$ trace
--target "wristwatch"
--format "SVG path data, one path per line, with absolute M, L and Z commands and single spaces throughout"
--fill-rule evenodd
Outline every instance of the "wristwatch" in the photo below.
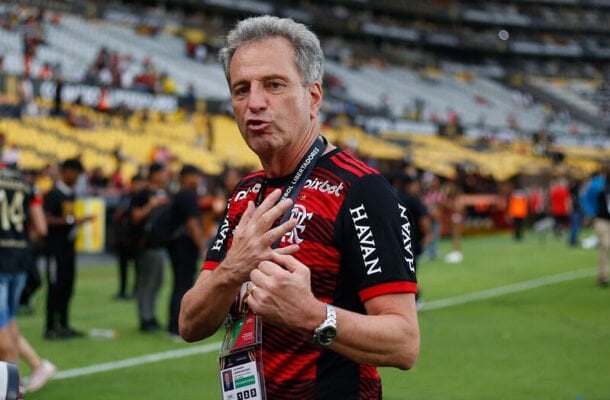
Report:
M 67 225 L 73 225 L 75 222 L 75 217 L 72 215 L 68 215 L 65 219 Z
M 313 343 L 318 344 L 324 346 L 328 346 L 334 342 L 337 335 L 337 331 L 336 310 L 334 306 L 326 303 L 326 319 L 314 330 L 313 339 L 312 338 Z

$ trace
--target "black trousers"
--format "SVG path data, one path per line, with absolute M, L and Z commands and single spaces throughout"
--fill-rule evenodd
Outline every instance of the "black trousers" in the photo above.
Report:
M 39 257 L 43 257 L 47 258 L 42 249 L 34 246 L 31 251 L 28 261 L 27 275 L 27 279 L 26 284 L 21 294 L 20 299 L 20 305 L 25 306 L 29 306 L 32 295 L 42 286 L 42 280 L 38 268 L 37 262 Z
M 128 273 L 128 269 L 130 261 L 133 262 L 134 268 L 135 270 L 137 268 L 136 259 L 136 254 L 135 245 L 129 242 L 119 242 L 117 245 L 118 267 L 119 271 L 119 287 L 117 295 L 121 297 L 125 297 L 128 296 L 127 289 Z M 134 274 L 134 281 L 133 288 L 130 294 L 135 294 L 136 288 L 136 280 Z
M 517 240 L 521 240 L 523 235 L 524 218 L 513 218 L 513 227 L 514 239 Z
M 69 327 L 69 304 L 73 293 L 75 278 L 75 251 L 74 242 L 70 241 L 60 242 L 52 243 L 50 247 L 50 256 L 47 265 L 47 280 L 48 284 L 47 301 L 46 330 L 51 330 Z
M 173 275 L 173 288 L 170 300 L 169 311 L 169 316 L 168 331 L 175 334 L 179 333 L 178 321 L 180 310 L 180 304 L 183 296 L 193 285 L 197 268 L 198 252 L 192 245 L 185 243 L 177 242 L 168 247 Z

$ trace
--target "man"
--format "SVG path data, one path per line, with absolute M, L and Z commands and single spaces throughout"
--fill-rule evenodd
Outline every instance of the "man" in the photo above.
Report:
M 73 293 L 76 270 L 76 258 L 75 243 L 77 230 L 82 224 L 92 220 L 93 216 L 76 217 L 74 204 L 76 199 L 75 186 L 80 175 L 83 171 L 83 166 L 77 158 L 65 160 L 62 164 L 60 178 L 45 197 L 44 202 L 44 210 L 49 230 L 48 237 L 49 261 L 47 265 L 47 277 L 48 285 L 45 339 L 66 339 L 83 336 L 83 333 L 72 328 L 69 323 L 69 304 Z
M 122 195 L 118 205 L 113 215 L 115 244 L 117 253 L 119 274 L 119 287 L 115 299 L 130 299 L 135 292 L 137 286 L 133 284 L 133 292 L 129 294 L 127 289 L 128 273 L 128 268 L 131 260 L 133 260 L 135 265 L 136 245 L 131 227 L 130 216 L 131 204 L 135 195 L 144 189 L 146 185 L 146 181 L 142 175 L 137 174 L 132 177 L 128 192 Z M 134 276 L 134 281 L 137 274 L 137 270 Z
M 32 185 L 26 181 L 19 171 L 0 163 L 0 211 L 0 242 L 0 360 L 16 364 L 19 359 L 19 345 L 20 333 L 15 319 L 19 304 L 19 298 L 26 281 L 26 271 L 29 256 L 28 249 L 28 223 L 32 224 L 37 235 L 47 235 L 47 228 L 42 207 L 42 199 L 36 195 Z
M 9 212 L 0 212 L 0 354 L 0 360 L 16 363 L 19 357 L 18 346 L 19 333 L 15 320 L 20 295 L 26 280 L 26 270 L 29 259 L 28 246 L 28 234 L 27 225 L 30 221 L 38 235 L 46 235 L 47 228 L 42 207 L 42 198 L 36 194 L 32 185 L 28 183 L 19 171 L 4 164 L 0 163 L 0 210 L 5 210 Z
M 188 164 L 183 166 L 180 172 L 180 190 L 172 200 L 170 216 L 170 224 L 172 237 L 168 247 L 174 279 L 170 302 L 168 332 L 173 336 L 179 336 L 178 321 L 181 300 L 183 296 L 193 285 L 199 257 L 204 254 L 204 237 L 201 225 L 201 215 L 198 204 L 197 190 L 199 186 L 202 174 L 198 168 Z
M 230 371 L 225 371 L 223 374 L 223 381 L 224 391 L 229 391 L 234 389 L 234 383 L 233 385 L 232 375 Z
M 165 249 L 162 244 L 152 242 L 150 235 L 150 229 L 152 221 L 159 216 L 159 212 L 169 203 L 169 198 L 165 188 L 167 184 L 168 175 L 165 165 L 158 163 L 154 163 L 149 166 L 147 187 L 134 196 L 130 213 L 134 235 L 140 242 L 136 262 L 137 278 L 136 283 L 137 289 L 136 293 L 141 332 L 150 332 L 159 330 L 160 326 L 155 316 L 155 308 L 158 295 L 163 283 L 163 279 L 165 255 Z
M 554 231 L 556 236 L 558 237 L 562 235 L 564 230 L 569 224 L 569 215 L 571 211 L 571 199 L 567 179 L 561 177 L 552 183 L 549 190 L 550 206 L 551 214 L 554 220 Z
M 347 152 L 337 148 L 320 137 L 318 113 L 322 100 L 323 55 L 317 37 L 303 26 L 289 19 L 264 16 L 243 20 L 228 34 L 226 46 L 220 54 L 230 89 L 236 120 L 245 142 L 259 157 L 264 170 L 245 177 L 237 186 L 228 202 L 226 215 L 215 240 L 211 245 L 202 271 L 194 286 L 183 298 L 180 316 L 180 331 L 183 338 L 192 342 L 212 335 L 224 321 L 243 282 L 249 280 L 247 304 L 263 321 L 262 353 L 267 399 L 381 399 L 381 382 L 375 366 L 390 366 L 406 369 L 413 367 L 419 351 L 419 332 L 415 302 L 416 282 L 409 224 L 405 210 L 385 178 Z M 317 155 L 321 155 L 304 183 L 299 177 Z M 290 197 L 278 202 L 284 187 L 299 194 L 293 202 Z M 275 221 L 292 208 L 292 218 L 278 225 Z

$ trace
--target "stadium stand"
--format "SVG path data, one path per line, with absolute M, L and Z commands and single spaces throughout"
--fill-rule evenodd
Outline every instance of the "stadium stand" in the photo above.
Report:
M 556 144 L 570 148 L 581 145 L 607 146 L 603 136 L 608 102 L 603 87 L 608 69 L 604 19 L 610 7 L 594 2 L 583 2 L 579 9 L 534 1 L 527 2 L 427 1 L 417 5 L 409 2 L 335 1 L 311 1 L 304 7 L 290 7 L 270 1 L 248 2 L 237 6 L 231 1 L 203 2 L 197 6 L 183 2 L 159 2 L 155 8 L 147 8 L 128 1 L 86 9 L 77 2 L 58 2 L 60 13 L 38 19 L 41 26 L 33 31 L 42 37 L 30 66 L 34 78 L 48 64 L 69 83 L 100 86 L 101 74 L 94 68 L 102 52 L 116 63 L 118 72 L 128 76 L 124 79 L 111 78 L 106 84 L 138 91 L 135 79 L 151 70 L 156 79 L 165 75 L 172 83 L 180 104 L 192 84 L 201 109 L 207 108 L 211 122 L 207 128 L 184 117 L 175 105 L 167 108 L 162 116 L 140 104 L 129 110 L 124 123 L 93 110 L 100 89 L 70 88 L 70 96 L 64 87 L 64 104 L 80 100 L 91 107 L 75 108 L 95 129 L 67 127 L 64 120 L 51 117 L 27 118 L 21 123 L 6 125 L 10 132 L 32 132 L 27 139 L 14 139 L 25 151 L 47 156 L 59 139 L 67 141 L 53 158 L 82 153 L 87 164 L 103 165 L 105 171 L 113 170 L 113 151 L 120 146 L 133 162 L 124 167 L 132 174 L 138 164 L 147 163 L 154 145 L 166 146 L 176 155 L 204 167 L 208 173 L 219 173 L 223 164 L 254 167 L 258 162 L 247 155 L 231 118 L 225 115 L 228 94 L 222 69 L 211 57 L 196 59 L 189 52 L 189 46 L 202 44 L 212 55 L 232 21 L 244 14 L 271 12 L 281 15 L 292 15 L 314 26 L 327 47 L 326 80 L 332 79 L 336 86 L 327 87 L 326 132 L 369 157 L 399 159 L 409 155 L 422 166 L 430 164 L 430 153 L 414 154 L 406 144 L 415 133 L 428 135 L 445 130 L 446 125 L 475 142 L 486 137 L 502 141 L 542 134 L 550 135 Z M 29 29 L 16 23 L 21 12 L 14 5 L 2 4 L 0 10 L 4 22 L 0 34 L 4 73 L 20 75 L 24 69 L 24 34 Z M 46 99 L 43 103 L 49 108 L 54 87 L 35 82 L 35 91 Z M 514 171 L 507 167 L 503 173 L 485 158 L 468 157 L 502 177 Z M 466 144 L 452 138 L 456 147 L 440 153 L 464 154 Z M 456 161 L 448 155 L 438 168 L 447 174 Z M 334 120 L 347 113 L 349 126 L 336 127 Z M 589 35 L 566 35 L 557 29 L 561 27 Z M 578 47 L 578 63 L 569 62 L 573 57 L 569 49 Z M 166 89 L 157 83 L 147 89 L 158 94 Z M 152 116 L 148 122 L 140 123 L 146 113 Z M 205 149 L 208 141 L 213 141 L 214 149 Z M 507 39 L 498 28 L 505 27 Z M 113 109 L 126 105 L 112 104 Z

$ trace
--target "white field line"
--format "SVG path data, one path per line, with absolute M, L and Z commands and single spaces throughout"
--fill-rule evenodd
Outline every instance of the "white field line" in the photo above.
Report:
M 480 291 L 464 295 L 456 296 L 444 299 L 437 300 L 424 303 L 419 312 L 445 308 L 480 300 L 492 298 L 537 288 L 549 285 L 578 279 L 595 275 L 597 268 L 591 268 L 589 269 L 584 269 L 548 276 L 504 286 Z
M 213 342 L 211 343 L 182 349 L 150 354 L 142 356 L 106 363 L 90 365 L 90 366 L 61 371 L 56 374 L 53 379 L 65 379 L 125 368 L 161 361 L 185 357 L 198 354 L 203 354 L 216 351 L 220 348 L 221 342 Z
M 513 284 L 454 297 L 427 302 L 418 312 L 422 312 L 451 307 L 480 300 L 492 298 L 554 284 L 592 276 L 596 273 L 597 268 L 590 268 L 553 275 Z M 220 348 L 222 342 L 214 342 L 206 344 L 182 349 L 150 354 L 142 356 L 106 363 L 90 365 L 90 366 L 61 371 L 56 374 L 53 379 L 66 379 L 141 365 L 155 362 L 214 352 Z

